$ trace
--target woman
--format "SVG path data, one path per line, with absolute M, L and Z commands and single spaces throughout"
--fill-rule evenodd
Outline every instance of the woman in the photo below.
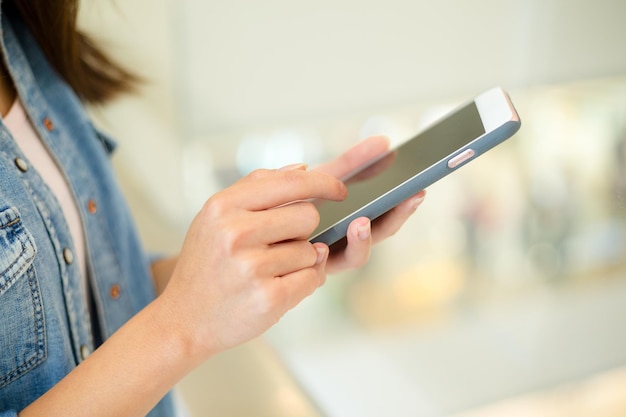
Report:
M 82 107 L 83 102 L 102 103 L 132 87 L 136 78 L 116 65 L 75 28 L 77 0 L 1 1 L 2 53 L 0 151 L 0 416 L 172 416 L 173 410 L 168 391 L 188 372 L 214 355 L 260 335 L 324 282 L 326 273 L 357 267 L 366 262 L 372 242 L 393 234 L 424 199 L 422 192 L 377 221 L 372 229 L 367 218 L 355 219 L 348 232 L 348 245 L 342 252 L 329 257 L 328 247 L 306 241 L 318 222 L 317 210 L 304 200 L 315 198 L 342 200 L 346 188 L 337 178 L 386 150 L 387 141 L 375 137 L 357 146 L 338 159 L 310 172 L 301 163 L 278 170 L 257 170 L 208 200 L 191 224 L 179 256 L 150 263 L 143 252 L 107 160 L 114 143 L 93 127 Z

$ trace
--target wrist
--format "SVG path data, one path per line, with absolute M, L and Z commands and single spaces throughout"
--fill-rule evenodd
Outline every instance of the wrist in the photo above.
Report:
M 162 294 L 166 287 L 175 268 L 177 262 L 178 256 L 173 256 L 171 257 L 156 259 L 151 263 L 151 269 L 153 281 L 157 294 Z
M 189 371 L 209 358 L 223 350 L 218 339 L 204 336 L 202 328 L 206 328 L 206 325 L 202 326 L 196 324 L 196 316 L 190 308 L 190 303 L 179 302 L 183 297 L 175 293 L 175 289 L 169 288 L 150 304 L 150 320 L 156 333 L 162 335 L 163 340 L 167 345 L 171 355 L 172 363 L 178 363 Z

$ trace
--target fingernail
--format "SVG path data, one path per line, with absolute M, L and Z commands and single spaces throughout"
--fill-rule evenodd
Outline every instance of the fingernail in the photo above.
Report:
M 279 171 L 299 170 L 306 170 L 308 166 L 306 163 L 294 163 L 296 164 L 291 164 L 280 168 Z
M 358 226 L 357 229 L 357 234 L 360 240 L 364 241 L 365 240 L 369 239 L 371 232 L 370 222 L 368 221 L 367 221 L 363 224 Z
M 425 194 L 423 193 L 418 196 L 419 197 L 414 198 L 414 199 L 411 206 L 413 210 L 416 210 L 424 200 L 425 198 Z
M 317 265 L 323 263 L 326 258 L 328 254 L 328 248 L 325 246 L 316 246 L 315 248 L 317 252 L 316 266 Z

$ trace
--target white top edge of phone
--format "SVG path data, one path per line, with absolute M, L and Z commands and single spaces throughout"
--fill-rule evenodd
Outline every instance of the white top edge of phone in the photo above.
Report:
M 344 238 L 349 224 L 358 217 L 367 217 L 373 220 L 403 201 L 447 175 L 512 136 L 519 128 L 521 124 L 520 119 L 506 92 L 501 88 L 493 88 L 477 96 L 449 113 L 423 130 L 415 136 L 382 156 L 360 168 L 345 179 L 348 190 L 348 197 L 343 202 L 332 202 L 324 200 L 313 200 L 320 213 L 320 224 L 310 237 L 310 242 L 323 242 L 330 245 Z M 376 173 L 368 178 L 367 174 L 369 170 Z M 349 180 L 360 173 L 359 180 Z

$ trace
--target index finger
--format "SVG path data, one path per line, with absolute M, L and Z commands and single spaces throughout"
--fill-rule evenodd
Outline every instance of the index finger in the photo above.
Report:
M 278 170 L 274 171 L 264 171 L 262 175 L 251 174 L 234 184 L 228 192 L 231 194 L 232 202 L 235 206 L 254 211 L 272 208 L 293 202 L 317 198 L 338 201 L 344 200 L 347 192 L 345 185 L 338 179 L 328 174 L 314 171 L 292 170 L 283 171 Z
M 374 136 L 366 139 L 358 143 L 349 149 L 337 158 L 331 161 L 325 163 L 315 168 L 315 170 L 327 173 L 338 178 L 342 178 L 368 162 L 385 153 L 389 148 L 389 139 L 384 136 Z

